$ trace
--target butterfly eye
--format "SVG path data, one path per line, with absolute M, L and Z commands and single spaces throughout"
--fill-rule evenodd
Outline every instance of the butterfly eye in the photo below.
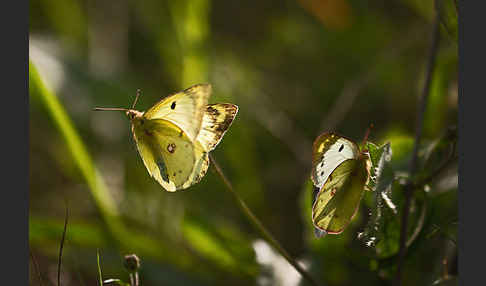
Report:
M 171 109 L 174 110 L 176 106 L 176 102 L 173 102 L 171 105 Z

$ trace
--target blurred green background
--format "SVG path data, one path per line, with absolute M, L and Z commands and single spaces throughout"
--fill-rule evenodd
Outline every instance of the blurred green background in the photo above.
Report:
M 213 154 L 239 194 L 291 255 L 297 258 L 322 285 L 389 285 L 396 269 L 398 223 L 385 235 L 386 249 L 367 245 L 357 234 L 367 228 L 368 213 L 377 211 L 368 194 L 361 206 L 359 215 L 342 234 L 316 239 L 312 230 L 310 169 L 312 141 L 322 132 L 334 130 L 359 142 L 370 124 L 375 124 L 369 139 L 379 145 L 390 141 L 393 152 L 392 162 L 397 175 L 406 172 L 414 134 L 417 101 L 423 85 L 434 16 L 434 1 L 408 0 L 376 1 L 339 0 L 247 1 L 222 0 L 138 1 L 31 0 L 29 9 L 30 105 L 30 194 L 29 211 L 30 277 L 31 285 L 39 285 L 39 272 L 44 285 L 55 285 L 59 246 L 62 234 L 66 205 L 69 209 L 69 221 L 63 256 L 62 285 L 97 285 L 96 253 L 99 248 L 103 279 L 116 278 L 128 280 L 122 259 L 125 254 L 136 253 L 142 260 L 141 285 L 307 285 L 289 265 L 265 243 L 240 211 L 219 177 L 210 170 L 200 183 L 185 191 L 166 193 L 148 174 L 137 152 L 129 130 L 129 122 L 123 113 L 92 112 L 93 106 L 128 107 L 133 101 L 137 87 L 143 90 L 137 108 L 144 111 L 163 97 L 198 83 L 208 82 L 214 86 L 210 102 L 231 102 L 241 107 L 235 121 Z M 450 282 L 453 275 L 457 218 L 457 163 L 434 183 L 425 198 L 418 197 L 412 207 L 412 216 L 417 218 L 421 230 L 406 258 L 404 277 L 407 285 L 429 285 Z M 423 148 L 457 123 L 457 16 L 455 2 L 443 0 L 440 25 L 441 39 L 424 125 Z M 402 187 L 397 182 L 392 190 L 394 203 L 401 205 Z M 400 210 L 391 220 L 398 222 Z

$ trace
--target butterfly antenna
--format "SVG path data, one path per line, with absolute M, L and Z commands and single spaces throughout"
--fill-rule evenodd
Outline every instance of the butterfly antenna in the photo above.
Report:
M 136 97 L 131 108 L 131 109 L 135 109 L 134 108 L 141 94 L 141 89 L 137 89 L 136 96 Z
M 109 108 L 101 107 L 97 107 L 92 109 L 95 111 L 128 111 L 128 109 L 126 108 L 111 108 L 107 107 Z
M 373 123 L 371 123 L 369 127 L 367 129 L 364 137 L 362 143 L 363 147 L 365 145 L 368 139 L 368 137 L 372 128 L 374 127 Z

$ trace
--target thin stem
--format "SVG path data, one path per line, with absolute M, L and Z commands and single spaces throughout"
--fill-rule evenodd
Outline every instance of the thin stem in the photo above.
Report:
M 101 271 L 100 260 L 99 249 L 97 249 L 97 263 L 98 275 L 99 285 L 102 286 L 103 286 L 102 272 Z
M 39 266 L 33 254 L 31 248 L 29 252 L 34 265 L 35 271 L 37 272 L 39 281 L 39 285 L 44 286 L 42 276 L 40 271 Z
M 134 286 L 135 285 L 134 276 L 131 272 L 129 275 L 130 281 L 130 286 Z
M 209 157 L 216 171 L 223 181 L 226 186 L 228 191 L 233 195 L 237 202 L 239 207 L 250 221 L 256 228 L 265 239 L 298 271 L 309 283 L 316 286 L 319 285 L 306 270 L 303 269 L 287 252 L 272 235 L 255 215 L 241 198 L 234 190 L 231 182 L 227 179 L 222 170 L 210 153 Z
M 428 96 L 430 92 L 430 86 L 437 56 L 439 45 L 440 30 L 439 29 L 439 13 L 437 3 L 436 4 L 435 19 L 433 29 L 433 36 L 431 46 L 429 51 L 425 83 L 418 104 L 416 127 L 415 139 L 411 162 L 410 161 L 409 170 L 410 178 L 413 178 L 416 172 L 418 160 L 418 155 L 420 140 L 422 135 L 424 114 L 426 109 Z M 415 188 L 413 183 L 409 182 L 405 187 L 405 201 L 403 209 L 400 234 L 400 244 L 397 269 L 395 283 L 398 286 L 402 284 L 402 272 L 404 260 L 406 252 L 407 233 L 409 220 L 410 206 Z
M 68 209 L 66 206 L 66 212 L 64 226 L 60 247 L 58 261 L 57 276 L 57 280 L 58 286 L 61 286 L 61 272 L 62 256 L 65 237 L 67 231 L 68 217 Z
M 139 277 L 138 272 L 135 272 L 134 275 L 134 279 L 135 281 L 134 286 L 139 286 Z
M 137 271 L 134 272 L 129 274 L 130 282 L 130 286 L 139 286 L 139 276 Z
M 367 141 L 372 128 L 374 127 L 373 123 L 371 123 L 369 127 L 367 129 L 363 138 L 362 142 L 362 146 L 366 146 L 365 145 Z

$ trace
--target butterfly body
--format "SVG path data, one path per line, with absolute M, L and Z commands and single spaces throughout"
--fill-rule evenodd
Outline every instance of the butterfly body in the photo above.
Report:
M 145 112 L 138 111 L 132 108 L 124 110 L 131 123 L 131 129 L 138 151 L 149 174 L 166 190 L 172 192 L 185 189 L 200 181 L 206 173 L 209 166 L 209 160 L 208 153 L 216 147 L 231 124 L 237 113 L 238 109 L 236 105 L 226 103 L 208 104 L 208 99 L 211 93 L 211 86 L 207 84 L 199 84 L 164 98 Z
M 335 133 L 324 133 L 315 140 L 313 147 L 313 165 L 311 177 L 315 188 L 317 191 L 313 198 L 312 217 L 313 223 L 316 229 L 316 234 L 324 233 L 337 234 L 341 233 L 354 217 L 358 209 L 361 199 L 369 178 L 369 171 L 370 165 L 369 156 L 366 151 L 360 151 L 359 147 L 352 141 Z

